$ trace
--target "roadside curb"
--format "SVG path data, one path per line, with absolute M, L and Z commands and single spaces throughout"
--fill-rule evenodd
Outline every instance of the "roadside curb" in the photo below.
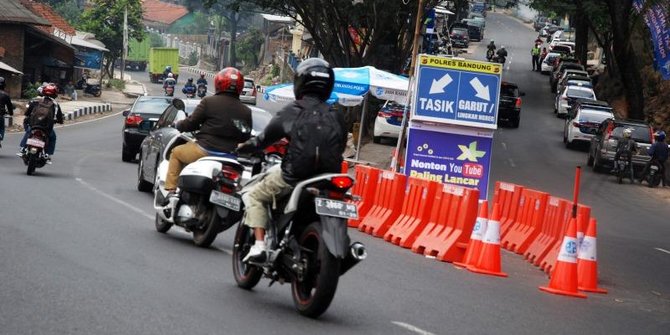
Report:
M 66 112 L 63 113 L 64 120 L 71 121 L 83 116 L 88 115 L 107 112 L 112 110 L 112 103 L 100 103 L 94 105 L 81 107 L 77 108 L 72 111 Z M 14 118 L 9 116 L 5 116 L 4 119 L 6 129 L 14 126 Z

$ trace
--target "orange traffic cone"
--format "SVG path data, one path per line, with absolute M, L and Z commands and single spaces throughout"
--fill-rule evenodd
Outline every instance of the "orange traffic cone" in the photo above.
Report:
M 478 273 L 498 276 L 507 277 L 507 274 L 501 271 L 500 229 L 500 209 L 499 204 L 495 203 L 493 207 L 493 211 L 490 220 L 488 220 L 486 231 L 482 243 L 482 248 L 479 256 L 475 264 L 471 265 L 468 265 L 467 269 L 473 272 Z
M 584 298 L 586 298 L 586 295 L 578 292 L 577 283 L 577 248 L 576 225 L 576 220 L 572 217 L 569 221 L 567 233 L 564 237 L 554 269 L 551 276 L 550 282 L 548 287 L 539 287 L 540 290 L 555 294 Z
M 607 293 L 607 290 L 597 287 L 598 282 L 597 259 L 596 243 L 597 227 L 596 229 L 597 223 L 595 219 L 591 217 L 586 233 L 585 237 L 581 245 L 578 255 L 577 271 L 578 275 L 578 289 L 582 291 L 601 293 Z
M 462 262 L 454 262 L 454 266 L 465 267 L 475 265 L 481 252 L 482 246 L 482 238 L 487 229 L 488 217 L 488 204 L 486 200 L 483 200 L 480 205 L 478 217 L 476 218 L 476 222 L 473 228 L 467 250 Z

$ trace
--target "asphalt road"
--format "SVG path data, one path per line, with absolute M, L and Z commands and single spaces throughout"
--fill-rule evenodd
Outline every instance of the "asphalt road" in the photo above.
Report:
M 0 150 L 0 334 L 353 334 L 482 334 L 487 333 L 666 334 L 670 319 L 670 254 L 655 249 L 670 250 L 667 202 L 660 198 L 668 192 L 627 185 L 616 185 L 613 178 L 584 171 L 582 202 L 592 206 L 599 223 L 599 255 L 602 285 L 611 291 L 608 295 L 591 295 L 585 300 L 544 294 L 536 288 L 549 282 L 545 275 L 515 255 L 503 253 L 503 267 L 509 279 L 480 276 L 428 259 L 353 230 L 352 237 L 368 245 L 369 258 L 342 278 L 331 308 L 317 321 L 301 317 L 293 310 L 289 286 L 277 284 L 269 288 L 264 280 L 252 293 L 237 288 L 233 280 L 230 255 L 232 232 L 221 234 L 210 249 L 194 248 L 188 235 L 174 227 L 166 236 L 154 231 L 150 195 L 135 190 L 137 164 L 121 162 L 121 115 L 116 115 L 98 120 L 58 129 L 58 146 L 53 165 L 38 170 L 36 176 L 27 176 L 22 162 L 7 147 Z M 510 49 L 511 68 L 504 75 L 506 80 L 517 82 L 526 93 L 520 129 L 500 129 L 495 137 L 493 179 L 514 182 L 569 198 L 574 167 L 585 162 L 587 153 L 563 148 L 561 140 L 562 121 L 553 117 L 546 77 L 529 71 L 529 50 L 535 34 L 516 21 L 502 15 L 489 14 L 487 35 Z M 10 134 L 3 144 L 19 140 L 19 134 Z

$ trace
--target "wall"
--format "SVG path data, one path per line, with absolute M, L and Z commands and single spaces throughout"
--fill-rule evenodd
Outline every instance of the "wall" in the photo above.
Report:
M 0 24 L 0 47 L 5 48 L 5 54 L 1 61 L 14 68 L 20 71 L 23 71 L 24 54 L 24 28 L 22 25 L 8 24 Z M 4 72 L 7 85 L 7 90 L 9 93 L 11 98 L 19 98 L 21 93 L 20 91 L 21 85 L 21 76 L 8 76 Z

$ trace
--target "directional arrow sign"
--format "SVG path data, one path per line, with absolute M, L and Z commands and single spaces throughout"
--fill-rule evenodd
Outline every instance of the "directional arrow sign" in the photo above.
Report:
M 480 78 L 474 77 L 470 82 L 471 86 L 473 87 L 476 92 L 475 96 L 484 100 L 489 101 L 490 101 L 490 97 L 489 88 L 488 86 L 484 86 L 479 79 Z
M 447 73 L 438 80 L 433 79 L 429 92 L 429 94 L 444 93 L 444 88 L 450 84 L 453 81 L 450 75 Z

